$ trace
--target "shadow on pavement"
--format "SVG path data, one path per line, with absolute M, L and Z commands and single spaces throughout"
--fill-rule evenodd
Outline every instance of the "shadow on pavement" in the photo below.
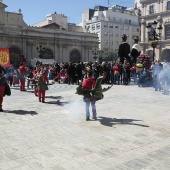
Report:
M 47 96 L 44 98 L 48 98 L 57 99 L 61 99 L 63 97 L 61 96 Z
M 49 104 L 55 104 L 59 106 L 64 106 L 64 105 L 72 103 L 70 101 L 64 102 L 60 102 L 60 100 L 56 100 L 58 101 L 49 101 L 44 103 Z
M 39 114 L 35 111 L 31 111 L 21 110 L 12 110 L 14 111 L 8 110 L 4 110 L 5 113 L 12 113 L 20 115 L 32 114 L 30 115 L 34 116 L 32 115 L 36 115 Z
M 118 119 L 114 118 L 102 117 L 98 117 L 101 119 L 98 119 L 101 124 L 105 126 L 112 127 L 114 125 L 118 124 L 129 125 L 133 125 L 145 127 L 150 127 L 148 125 L 144 125 L 136 123 L 132 123 L 137 121 L 141 121 L 143 120 L 128 119 Z

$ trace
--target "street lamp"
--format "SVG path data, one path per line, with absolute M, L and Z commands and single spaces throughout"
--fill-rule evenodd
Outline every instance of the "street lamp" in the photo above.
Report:
M 155 48 L 157 47 L 158 43 L 159 39 L 160 41 L 162 27 L 160 24 L 158 28 L 157 26 L 157 23 L 159 22 L 155 21 L 151 23 L 148 23 L 148 25 L 146 25 L 146 27 L 148 30 L 148 41 L 150 41 L 150 45 L 152 46 L 153 50 L 153 60 L 154 62 L 155 54 Z M 158 29 L 159 32 L 157 33 L 156 29 Z
M 39 45 L 38 47 L 37 45 L 37 49 L 36 47 L 38 54 L 39 52 L 39 57 L 42 58 L 44 53 L 46 50 L 46 48 L 44 47 L 41 46 L 43 45 Z
M 99 52 L 97 49 L 93 49 L 95 50 L 92 50 L 92 54 L 95 55 L 93 57 L 95 61 L 98 57 L 96 56 L 100 53 Z

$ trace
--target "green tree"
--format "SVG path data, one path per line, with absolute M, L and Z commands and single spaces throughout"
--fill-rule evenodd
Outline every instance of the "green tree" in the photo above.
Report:
M 117 58 L 117 53 L 116 52 L 112 50 L 108 50 L 107 48 L 104 49 L 99 51 L 99 60 L 100 62 L 105 61 L 111 61 L 115 62 L 115 61 Z

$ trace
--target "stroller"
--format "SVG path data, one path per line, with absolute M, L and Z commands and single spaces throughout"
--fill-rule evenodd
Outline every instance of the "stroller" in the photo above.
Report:
M 153 80 L 151 72 L 145 70 L 144 72 L 143 70 L 143 72 L 139 78 L 137 83 L 139 87 L 153 87 Z

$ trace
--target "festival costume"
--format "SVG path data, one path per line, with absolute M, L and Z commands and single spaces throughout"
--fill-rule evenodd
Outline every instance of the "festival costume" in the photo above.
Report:
M 38 79 L 40 75 L 40 72 L 38 70 L 34 70 L 33 73 L 35 82 L 34 91 L 35 96 L 38 96 L 37 83 Z
M 39 101 L 42 102 L 40 101 L 45 102 L 45 90 L 48 90 L 48 84 L 49 84 L 47 75 L 44 73 L 42 74 L 40 74 L 40 76 L 38 80 L 37 86 L 38 92 Z
M 95 97 L 89 95 L 88 97 L 88 95 L 84 97 L 84 101 L 86 104 L 86 119 L 89 119 L 90 115 L 89 109 L 90 105 L 91 104 L 93 116 L 94 119 L 96 119 L 96 105 L 95 107 L 96 98 L 93 98 Z M 86 90 L 90 90 L 95 86 L 96 82 L 94 78 L 88 78 L 84 80 L 82 84 L 82 87 L 86 89 Z
M 27 72 L 27 68 L 23 65 L 19 67 L 20 77 L 19 76 L 20 84 L 20 91 L 25 91 L 25 76 Z
M 93 115 L 93 118 L 96 119 L 96 109 L 95 102 L 98 100 L 104 99 L 102 98 L 104 97 L 103 92 L 104 92 L 110 89 L 113 86 L 111 86 L 107 88 L 102 89 L 101 83 L 102 84 L 103 77 L 99 77 L 96 82 L 95 84 L 95 79 L 93 78 L 89 78 L 85 79 L 83 83 L 78 86 L 76 90 L 76 94 L 81 95 L 85 96 L 84 97 L 83 99 L 86 104 L 86 120 L 91 120 L 89 119 L 90 115 L 89 110 L 90 103 L 91 103 Z
M 142 50 L 141 46 L 139 44 L 135 44 L 132 46 L 131 55 L 132 63 L 136 64 L 137 60 L 138 56 L 139 57 Z

